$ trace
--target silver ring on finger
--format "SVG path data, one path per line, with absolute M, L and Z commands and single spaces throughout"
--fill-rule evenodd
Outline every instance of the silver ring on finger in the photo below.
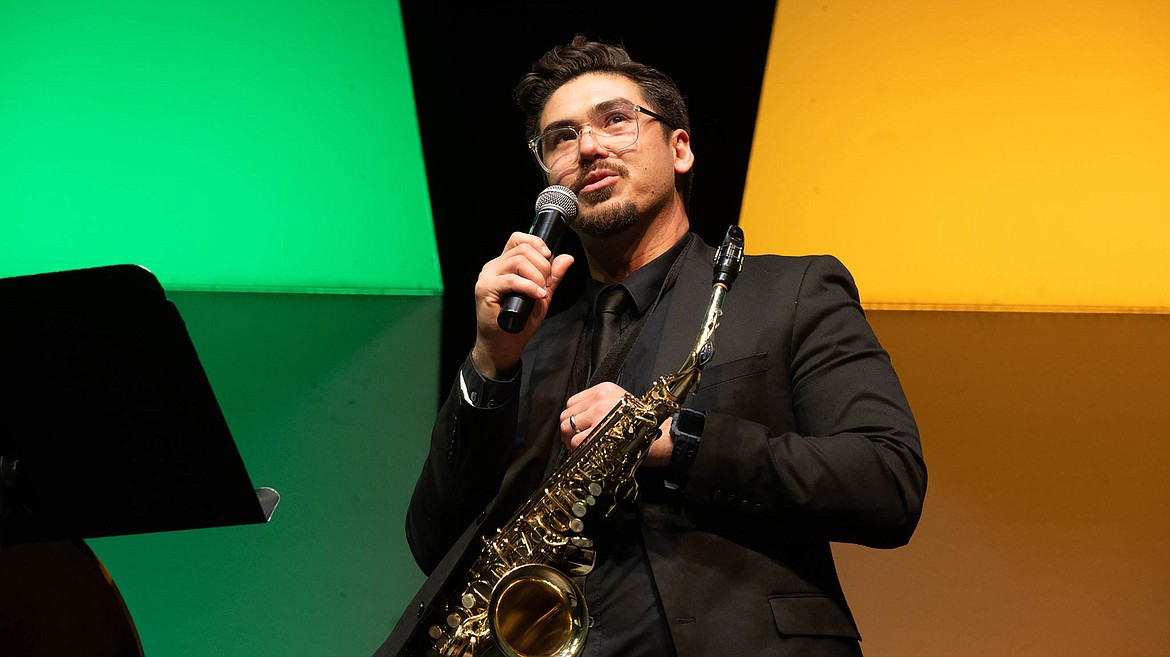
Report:
M 580 433 L 580 429 L 577 426 L 575 422 L 575 415 L 570 415 L 569 419 L 569 423 L 571 427 L 575 433 Z

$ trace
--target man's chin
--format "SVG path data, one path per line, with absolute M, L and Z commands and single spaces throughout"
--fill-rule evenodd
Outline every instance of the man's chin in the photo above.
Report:
M 585 201 L 582 205 L 574 226 L 579 232 L 597 238 L 605 238 L 622 233 L 627 230 L 637 222 L 637 208 L 631 201 L 596 204 L 583 195 L 579 198 Z

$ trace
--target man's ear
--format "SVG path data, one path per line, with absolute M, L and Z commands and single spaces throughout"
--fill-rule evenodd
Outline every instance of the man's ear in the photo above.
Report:
M 677 174 L 684 174 L 690 171 L 694 162 L 694 155 L 691 149 L 689 133 L 681 129 L 674 131 L 671 137 L 671 142 L 674 153 L 674 169 Z

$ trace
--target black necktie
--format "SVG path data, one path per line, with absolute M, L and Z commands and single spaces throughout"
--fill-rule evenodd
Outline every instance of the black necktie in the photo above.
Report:
M 619 284 L 604 289 L 600 292 L 596 306 L 597 315 L 594 320 L 594 328 L 591 346 L 590 372 L 596 370 L 619 336 L 621 331 L 619 322 L 627 304 L 629 297 L 625 287 Z

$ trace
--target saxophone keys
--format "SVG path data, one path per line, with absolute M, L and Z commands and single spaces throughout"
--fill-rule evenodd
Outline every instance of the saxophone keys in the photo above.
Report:
M 576 533 L 581 533 L 584 529 L 584 524 L 579 518 L 575 518 L 571 520 L 569 525 L 571 530 Z
M 577 518 L 581 518 L 585 516 L 588 510 L 586 504 L 581 501 L 575 501 L 572 506 L 572 512 Z
M 589 482 L 588 489 L 589 493 L 593 496 L 598 496 L 602 494 L 603 489 L 601 484 L 597 482 Z

